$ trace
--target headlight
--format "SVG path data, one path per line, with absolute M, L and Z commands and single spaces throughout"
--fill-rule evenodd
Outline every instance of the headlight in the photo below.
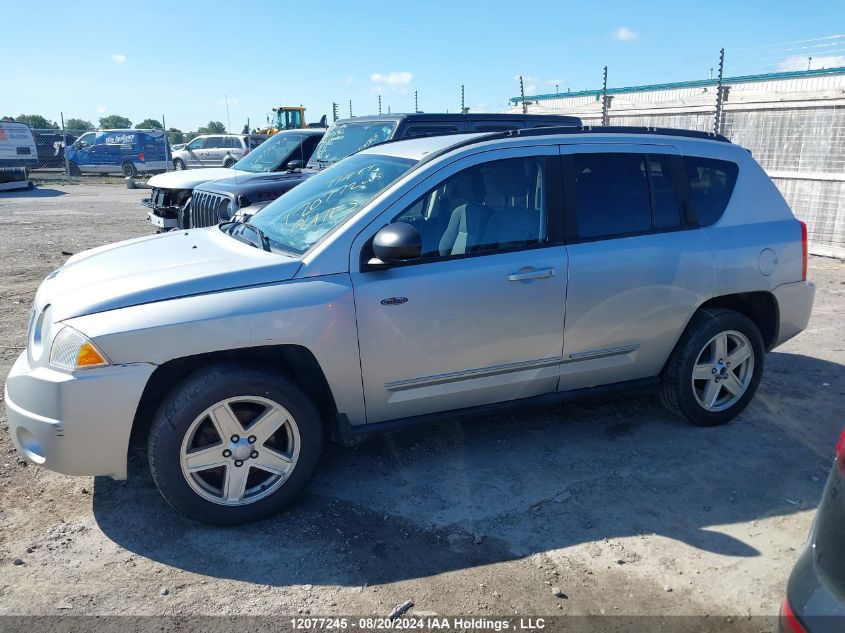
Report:
M 73 370 L 105 366 L 109 364 L 105 357 L 90 340 L 72 328 L 65 326 L 54 339 L 51 350 L 50 359 L 50 364 L 61 369 Z

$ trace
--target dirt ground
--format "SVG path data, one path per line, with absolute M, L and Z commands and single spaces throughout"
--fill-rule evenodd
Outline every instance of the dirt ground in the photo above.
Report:
M 158 495 L 146 471 L 144 454 L 132 454 L 129 481 L 64 477 L 25 463 L 11 445 L 4 409 L 0 418 L 0 614 L 84 615 L 339 614 L 387 615 L 395 605 L 413 599 L 413 612 L 491 616 L 513 614 L 677 614 L 739 617 L 776 614 L 790 568 L 807 535 L 843 420 L 845 265 L 833 259 L 811 258 L 810 274 L 819 286 L 810 329 L 769 355 L 760 391 L 746 412 L 730 425 L 712 429 L 693 428 L 665 413 L 650 394 L 606 398 L 483 418 L 377 439 L 354 449 L 329 446 L 310 490 L 291 511 L 246 527 L 224 529 L 195 524 L 175 514 Z M 5 377 L 24 344 L 27 313 L 37 285 L 72 252 L 150 232 L 140 200 L 147 192 L 103 185 L 56 185 L 25 192 L 0 194 L 0 375 Z

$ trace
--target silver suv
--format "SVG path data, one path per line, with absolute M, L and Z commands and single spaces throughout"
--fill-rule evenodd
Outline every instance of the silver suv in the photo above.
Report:
M 230 167 L 241 158 L 257 147 L 267 139 L 267 135 L 242 135 L 224 134 L 222 135 L 204 135 L 195 137 L 182 148 L 172 152 L 172 159 L 174 170 L 180 170 L 197 167 Z
M 712 426 L 730 421 L 748 405 L 762 378 L 765 353 L 807 327 L 815 288 L 806 278 L 806 231 L 750 153 L 718 136 L 677 131 L 560 128 L 543 130 L 421 138 L 373 146 L 317 174 L 246 220 L 110 244 L 72 257 L 40 285 L 33 307 L 26 351 L 17 360 L 6 382 L 7 418 L 16 447 L 33 462 L 62 473 L 126 478 L 129 438 L 146 442 L 152 477 L 168 503 L 193 518 L 223 525 L 253 520 L 280 510 L 307 485 L 327 439 L 347 443 L 442 416 L 484 411 L 495 406 L 526 406 L 604 389 L 655 385 L 666 408 L 695 425 Z

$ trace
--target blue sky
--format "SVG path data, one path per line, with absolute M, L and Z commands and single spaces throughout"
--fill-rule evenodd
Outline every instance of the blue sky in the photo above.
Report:
M 330 113 L 332 100 L 340 103 L 340 116 L 347 116 L 351 98 L 355 115 L 376 113 L 380 92 L 384 111 L 413 111 L 414 90 L 419 90 L 420 108 L 425 111 L 456 111 L 460 106 L 460 85 L 466 85 L 466 103 L 474 111 L 501 111 L 519 90 L 517 76 L 525 76 L 527 93 L 600 87 L 602 65 L 609 66 L 609 86 L 703 78 L 717 64 L 719 47 L 727 48 L 727 74 L 743 74 L 804 65 L 808 52 L 830 66 L 845 61 L 845 39 L 817 40 L 844 32 L 845 4 L 842 0 L 742 2 L 735 0 L 622 2 L 506 1 L 353 2 L 241 1 L 115 3 L 92 1 L 73 3 L 40 0 L 37 13 L 5 22 L 0 40 L 0 59 L 15 61 L 3 67 L 0 115 L 39 114 L 58 121 L 60 113 L 93 121 L 104 114 L 122 114 L 135 122 L 164 114 L 168 125 L 187 131 L 214 119 L 227 123 L 225 101 L 228 94 L 231 128 L 239 130 L 249 117 L 253 127 L 263 122 L 272 105 L 305 105 L 308 122 Z

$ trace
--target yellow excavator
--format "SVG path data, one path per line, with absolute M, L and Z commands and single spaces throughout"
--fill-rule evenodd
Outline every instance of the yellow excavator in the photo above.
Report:
M 305 119 L 305 108 L 302 106 L 280 106 L 272 108 L 272 113 L 268 114 L 267 121 L 268 125 L 258 130 L 258 133 L 272 135 L 282 130 L 301 129 L 319 127 L 326 127 L 326 118 L 324 115 L 319 123 L 311 124 L 306 124 Z

